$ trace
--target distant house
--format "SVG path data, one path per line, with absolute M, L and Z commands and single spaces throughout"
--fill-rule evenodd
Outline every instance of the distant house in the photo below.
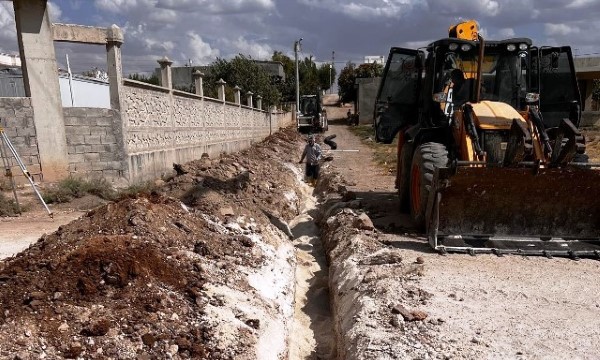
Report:
M 377 63 L 375 64 L 385 65 L 385 57 L 380 55 L 376 56 L 365 56 L 364 59 L 364 63 L 368 64 Z
M 59 70 L 59 82 L 61 101 L 63 107 L 81 107 L 110 108 L 110 103 L 109 86 L 108 81 L 80 75 L 73 75 L 71 81 L 66 71 Z M 0 69 L 0 97 L 26 97 L 24 83 L 21 68 Z
M 577 57 L 574 59 L 575 65 L 575 69 L 582 100 L 583 110 L 600 110 L 592 108 L 592 101 L 593 81 L 596 79 L 600 79 L 600 57 Z

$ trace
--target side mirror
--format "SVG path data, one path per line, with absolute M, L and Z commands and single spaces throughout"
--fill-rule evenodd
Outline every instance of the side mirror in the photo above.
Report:
M 559 53 L 555 52 L 554 51 L 551 55 L 551 66 L 553 69 L 557 69 L 559 66 Z

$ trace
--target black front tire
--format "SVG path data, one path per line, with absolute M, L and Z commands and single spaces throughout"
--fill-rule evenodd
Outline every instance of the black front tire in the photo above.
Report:
M 430 190 L 432 186 L 434 172 L 436 167 L 444 167 L 448 165 L 448 152 L 446 146 L 442 144 L 433 142 L 430 142 L 419 145 L 415 150 L 410 171 L 410 207 L 412 219 L 419 230 L 425 230 L 426 209 Z

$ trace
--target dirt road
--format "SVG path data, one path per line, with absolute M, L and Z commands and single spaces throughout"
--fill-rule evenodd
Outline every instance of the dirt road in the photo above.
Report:
M 392 176 L 385 174 L 373 165 L 371 149 L 348 131 L 346 125 L 330 125 L 330 133 L 335 133 L 339 149 L 354 149 L 360 151 L 336 153 L 332 166 L 352 185 L 347 188 L 355 193 L 365 206 L 376 227 L 380 231 L 379 240 L 400 252 L 403 259 L 423 258 L 425 265 L 417 286 L 433 295 L 421 308 L 428 313 L 430 319 L 439 319 L 435 343 L 443 350 L 445 344 L 460 351 L 453 357 L 500 359 L 562 359 L 566 358 L 587 359 L 598 358 L 600 351 L 600 283 L 597 279 L 600 269 L 600 262 L 593 260 L 578 261 L 514 256 L 501 257 L 482 255 L 475 257 L 464 255 L 441 256 L 431 251 L 424 239 L 414 234 L 407 216 L 399 213 Z M 435 357 L 444 357 L 443 353 L 435 353 Z
M 54 211 L 53 218 L 50 218 L 46 212 L 42 210 L 35 210 L 37 211 L 27 212 L 19 217 L 0 218 L 0 259 L 11 256 L 25 249 L 31 244 L 38 240 L 44 234 L 49 234 L 57 230 L 59 226 L 66 224 L 80 217 L 84 212 L 74 210 L 60 211 Z

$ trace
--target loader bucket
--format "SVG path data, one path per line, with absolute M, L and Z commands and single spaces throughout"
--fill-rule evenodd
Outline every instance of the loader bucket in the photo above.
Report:
M 501 254 L 514 253 L 528 255 L 583 257 L 600 257 L 600 170 L 573 167 L 544 169 L 487 167 L 459 167 L 454 169 L 444 168 L 436 170 L 428 205 L 428 230 L 430 245 L 442 252 L 492 253 Z

